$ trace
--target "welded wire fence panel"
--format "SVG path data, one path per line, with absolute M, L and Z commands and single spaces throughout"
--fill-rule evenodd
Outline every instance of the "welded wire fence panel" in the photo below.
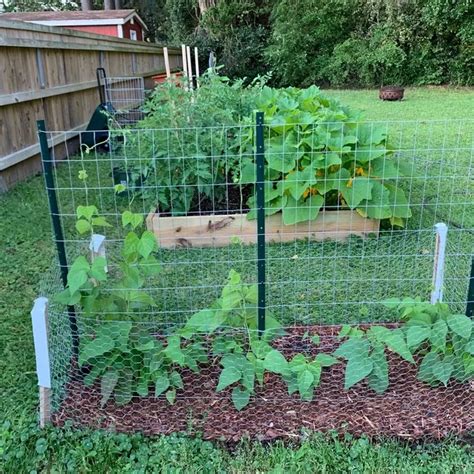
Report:
M 326 130 L 321 131 L 321 125 L 308 128 L 296 126 L 281 135 L 269 126 L 267 132 L 267 152 L 278 161 L 273 167 L 283 169 L 288 159 L 289 171 L 282 191 L 267 208 L 272 213 L 274 201 L 278 208 L 281 199 L 286 199 L 282 220 L 287 210 L 288 221 L 306 217 L 307 211 L 305 205 L 312 196 L 317 208 L 323 203 L 317 218 L 323 235 L 335 231 L 337 238 L 318 242 L 311 241 L 312 224 L 306 220 L 286 228 L 294 230 L 292 246 L 285 243 L 268 247 L 270 302 L 282 317 L 292 319 L 295 323 L 306 322 L 336 323 L 385 320 L 391 317 L 379 305 L 381 299 L 406 295 L 417 295 L 428 300 L 432 287 L 434 240 L 433 225 L 442 221 L 448 225 L 450 248 L 460 245 L 466 252 L 459 251 L 458 259 L 469 266 L 472 249 L 472 203 L 473 195 L 472 166 L 472 124 L 460 122 L 436 122 L 425 124 L 414 122 L 391 123 L 327 124 Z M 306 136 L 312 137 L 302 159 L 317 165 L 315 181 L 312 186 L 301 169 L 294 171 L 292 140 L 296 143 L 307 142 Z M 374 219 L 385 216 L 376 229 L 360 223 L 361 215 Z M 458 291 L 462 303 L 467 293 L 466 280 Z M 318 184 L 318 174 L 332 180 L 329 192 L 326 180 Z M 344 237 L 362 232 L 369 236 L 365 239 Z M 350 147 L 355 136 L 367 143 Z M 339 142 L 330 143 L 336 132 Z M 387 221 L 397 221 L 397 226 L 387 225 Z M 459 274 L 468 279 L 468 271 Z M 303 192 L 303 198 L 294 199 Z M 389 154 L 383 154 L 386 146 Z
M 105 96 L 107 103 L 111 105 L 114 119 L 121 125 L 131 125 L 144 118 L 144 114 L 140 109 L 143 105 L 145 101 L 145 90 L 143 77 L 106 77 L 100 80 L 104 88 Z
M 54 162 L 55 189 L 70 272 L 68 293 L 55 301 L 60 274 L 50 277 L 50 336 L 52 356 L 54 422 L 146 433 L 201 432 L 206 438 L 236 440 L 246 436 L 268 439 L 299 436 L 302 429 L 321 430 L 335 429 L 407 438 L 434 437 L 465 433 L 474 428 L 471 358 L 471 333 L 465 320 L 451 320 L 453 314 L 465 312 L 474 242 L 473 181 L 473 121 L 445 121 L 441 122 L 273 123 L 264 125 L 265 165 L 264 202 L 266 246 L 266 330 L 263 339 L 257 334 L 258 278 L 255 125 L 177 129 L 126 129 L 109 131 L 108 146 L 85 147 L 58 163 L 53 155 L 42 158 Z M 452 314 L 442 307 L 431 315 L 431 306 L 414 306 L 413 313 L 425 315 L 423 321 L 405 321 L 412 316 L 382 304 L 385 299 L 410 297 L 429 302 L 433 289 L 433 274 L 438 257 L 434 225 L 441 222 L 448 226 L 443 294 Z M 65 302 L 75 305 L 80 346 L 77 360 L 70 346 L 72 339 Z M 102 254 L 91 245 L 91 234 L 104 234 L 106 260 L 97 260 Z

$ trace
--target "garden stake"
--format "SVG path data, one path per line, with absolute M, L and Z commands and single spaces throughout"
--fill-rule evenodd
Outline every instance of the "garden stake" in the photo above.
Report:
M 165 47 L 163 49 L 163 54 L 165 66 L 166 73 L 168 80 L 171 76 L 171 72 L 170 68 L 169 59 L 168 49 L 169 48 Z
M 106 239 L 105 236 L 98 234 L 93 234 L 90 241 L 89 248 L 91 251 L 91 260 L 94 261 L 97 257 L 101 257 L 106 258 L 105 243 Z M 104 270 L 107 274 L 108 270 L 107 265 L 104 266 Z
M 188 66 L 187 63 L 187 54 L 186 47 L 183 43 L 181 46 L 182 62 L 183 66 L 184 84 L 184 88 L 186 91 L 190 90 L 189 87 Z
M 265 272 L 265 216 L 264 173 L 264 112 L 256 112 L 256 177 L 257 181 L 256 190 L 257 216 L 257 255 L 258 277 L 258 333 L 260 337 L 265 330 L 265 309 L 266 305 L 265 290 L 265 281 L 266 277 Z
M 55 181 L 53 171 L 53 165 L 49 151 L 46 133 L 45 121 L 40 119 L 37 123 L 37 127 L 39 138 L 41 154 L 41 158 L 44 172 L 45 182 L 47 192 L 51 218 L 60 268 L 62 281 L 65 289 L 67 285 L 68 266 L 64 242 L 64 238 L 61 223 L 56 193 Z M 76 359 L 78 354 L 79 341 L 78 338 L 78 330 L 75 310 L 73 306 L 68 306 L 69 322 L 72 335 L 72 348 L 73 358 Z
M 44 297 L 40 297 L 34 300 L 34 305 L 31 312 L 36 364 L 36 369 L 38 380 L 40 404 L 40 427 L 43 428 L 50 423 L 51 413 L 51 375 L 49 354 L 47 312 L 48 299 Z
M 199 62 L 198 49 L 196 46 L 194 49 L 195 67 L 195 76 L 196 88 L 199 88 L 199 79 L 200 75 L 199 66 Z
M 443 300 L 444 271 L 448 226 L 444 223 L 437 223 L 434 227 L 436 234 L 435 250 L 434 255 L 433 278 L 433 290 L 431 294 L 431 304 L 435 304 Z
M 473 256 L 471 263 L 471 268 L 469 286 L 467 298 L 466 315 L 466 316 L 470 317 L 474 317 L 474 258 Z

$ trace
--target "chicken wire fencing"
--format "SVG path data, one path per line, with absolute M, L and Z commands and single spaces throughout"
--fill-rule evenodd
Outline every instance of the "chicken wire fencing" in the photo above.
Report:
M 373 122 L 301 124 L 268 124 L 260 113 L 256 123 L 241 126 L 176 129 L 124 129 L 108 131 L 108 148 L 84 146 L 60 162 L 47 147 L 47 139 L 61 137 L 65 144 L 73 136 L 66 132 L 47 132 L 40 128 L 43 164 L 59 260 L 43 280 L 42 295 L 47 297 L 46 342 L 36 339 L 38 371 L 47 369 L 41 400 L 46 421 L 120 431 L 140 431 L 148 434 L 185 432 L 219 440 L 297 438 L 308 430 L 335 430 L 414 439 L 466 434 L 474 428 L 474 361 L 472 317 L 473 200 L 473 121 Z M 43 303 L 34 312 L 41 323 L 46 308 Z

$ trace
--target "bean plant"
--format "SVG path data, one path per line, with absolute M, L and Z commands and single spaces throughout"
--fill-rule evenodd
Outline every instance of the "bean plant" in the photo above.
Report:
M 348 326 L 344 326 L 338 336 L 346 340 L 335 351 L 333 355 L 346 359 L 345 378 L 344 387 L 346 391 L 362 380 L 367 379 L 369 387 L 379 394 L 386 391 L 389 385 L 389 366 L 386 353 L 388 349 L 414 365 L 413 356 L 408 347 L 403 332 L 399 329 L 392 329 L 382 326 L 373 326 L 366 330 Z
M 406 298 L 389 300 L 384 303 L 390 308 L 394 308 L 405 323 L 403 329 L 406 335 L 407 343 L 411 351 L 416 352 L 422 358 L 418 373 L 418 378 L 423 381 L 435 385 L 440 383 L 446 386 L 451 377 L 463 382 L 474 378 L 474 321 L 465 315 L 451 313 L 447 304 L 441 303 L 431 304 L 418 299 Z

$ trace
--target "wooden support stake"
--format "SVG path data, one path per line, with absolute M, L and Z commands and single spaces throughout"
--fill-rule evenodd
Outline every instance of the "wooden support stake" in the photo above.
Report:
M 198 48 L 196 47 L 195 46 L 194 51 L 195 66 L 196 84 L 197 89 L 199 86 L 199 82 L 198 78 L 200 77 L 199 64 Z
M 167 78 L 170 78 L 171 76 L 171 72 L 170 68 L 169 59 L 168 48 L 166 47 L 163 48 L 163 53 L 165 66 Z
M 193 78 L 192 65 L 190 48 L 188 45 L 186 48 L 187 59 L 188 75 L 189 80 L 188 82 L 189 86 L 189 90 L 191 90 L 194 88 L 193 85 Z
M 51 388 L 44 387 L 39 385 L 40 416 L 40 428 L 44 428 L 51 423 Z
M 185 84 L 185 90 L 188 90 L 188 81 L 189 83 L 188 73 L 186 47 L 183 43 L 181 46 L 182 53 L 183 71 L 183 72 Z
M 443 297 L 444 273 L 445 259 L 445 255 L 447 240 L 447 234 L 448 228 L 446 224 L 442 223 L 437 223 L 434 227 L 436 233 L 436 237 L 433 272 L 433 290 L 431 294 L 431 304 L 435 304 L 442 301 Z
M 44 297 L 40 297 L 35 300 L 33 308 L 31 312 L 36 364 L 36 370 L 38 379 L 40 408 L 40 427 L 42 428 L 51 422 L 51 381 L 48 337 L 47 314 L 48 299 Z

